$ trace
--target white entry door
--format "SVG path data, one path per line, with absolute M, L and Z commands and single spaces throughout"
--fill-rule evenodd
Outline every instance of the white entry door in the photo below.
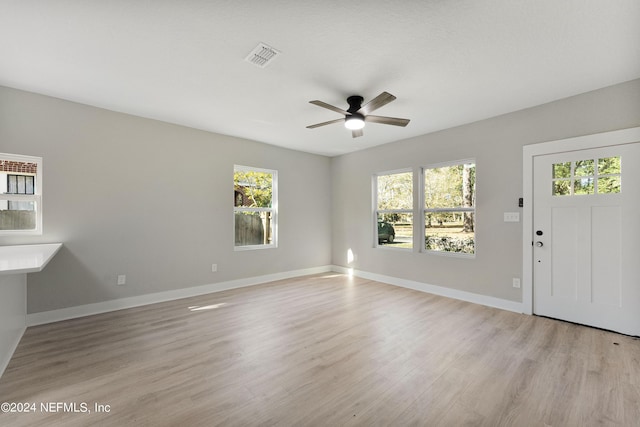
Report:
M 534 160 L 533 203 L 533 292 L 533 313 L 633 335 L 640 335 L 640 143 L 629 144 L 537 156 Z

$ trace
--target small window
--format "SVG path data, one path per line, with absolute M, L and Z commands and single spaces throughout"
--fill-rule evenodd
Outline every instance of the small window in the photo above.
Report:
M 621 158 L 619 157 L 612 157 L 593 159 L 584 159 L 571 162 L 565 162 L 553 164 L 552 169 L 552 194 L 555 196 L 575 196 L 601 194 L 612 194 L 621 192 Z
M 35 157 L 0 153 L 0 235 L 19 235 L 42 234 L 42 208 L 41 204 L 42 196 L 42 179 L 42 158 Z
M 458 163 L 424 168 L 424 194 L 425 250 L 443 253 L 475 254 L 475 190 L 476 176 L 475 161 L 465 161 Z
M 411 249 L 413 245 L 413 173 L 409 171 L 387 173 L 374 176 L 375 193 L 376 197 L 374 204 L 375 240 L 378 246 Z
M 234 170 L 234 213 L 235 249 L 256 249 L 277 247 L 276 237 L 277 233 L 277 171 L 235 165 Z

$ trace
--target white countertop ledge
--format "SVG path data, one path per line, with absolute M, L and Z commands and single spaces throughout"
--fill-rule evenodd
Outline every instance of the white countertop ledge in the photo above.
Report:
M 19 274 L 38 272 L 43 270 L 47 264 L 59 250 L 63 245 L 60 243 L 52 243 L 48 244 L 21 245 L 7 246 L 0 246 L 0 275 Z

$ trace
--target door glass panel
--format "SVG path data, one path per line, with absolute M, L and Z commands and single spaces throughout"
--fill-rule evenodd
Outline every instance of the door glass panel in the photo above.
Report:
M 575 161 L 575 173 L 574 171 L 575 176 L 594 176 L 594 162 L 593 158 L 588 160 Z
M 574 195 L 594 194 L 594 179 L 591 177 L 587 178 L 576 179 L 574 182 Z
M 558 181 L 553 181 L 553 195 L 556 196 L 561 196 L 570 195 L 570 181 L 568 180 L 556 180 Z
M 611 174 L 621 174 L 621 160 L 619 156 L 615 157 L 602 158 L 598 159 L 598 175 Z
M 598 194 L 603 194 L 620 193 L 621 189 L 621 176 L 614 176 L 612 177 L 606 177 L 598 178 Z
M 570 178 L 571 174 L 571 162 L 565 162 L 563 163 L 559 163 L 553 164 L 553 178 Z

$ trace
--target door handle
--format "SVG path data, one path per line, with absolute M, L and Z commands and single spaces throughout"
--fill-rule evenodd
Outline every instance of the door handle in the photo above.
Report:
M 537 247 L 543 247 L 543 242 L 539 241 L 537 241 L 536 244 Z

